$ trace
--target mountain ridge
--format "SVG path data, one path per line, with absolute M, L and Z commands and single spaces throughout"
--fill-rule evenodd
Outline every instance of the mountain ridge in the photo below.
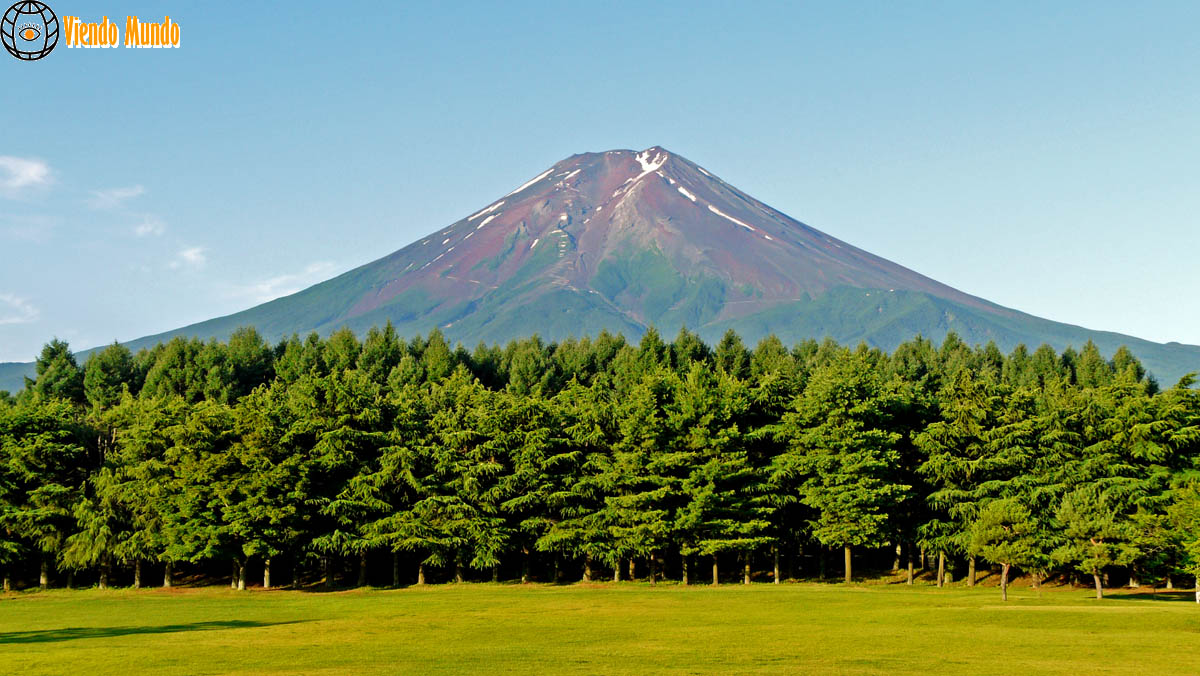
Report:
M 314 330 L 326 334 L 344 325 L 359 332 L 391 320 L 402 333 L 423 333 L 435 327 L 466 343 L 503 341 L 537 332 L 550 341 L 608 330 L 636 337 L 650 325 L 668 333 L 685 324 L 709 340 L 732 327 L 750 341 L 771 332 L 788 341 L 829 336 L 844 342 L 865 342 L 888 350 L 917 332 L 937 341 L 951 330 L 974 344 L 993 340 L 1006 352 L 1022 342 L 1032 349 L 1046 341 L 1058 350 L 1093 339 L 1107 355 L 1124 343 L 1166 382 L 1200 367 L 1200 346 L 1161 344 L 1111 332 L 1091 330 L 1029 315 L 966 293 L 808 226 L 730 185 L 700 165 L 657 145 L 641 151 L 615 150 L 571 155 L 480 209 L 392 253 L 296 293 L 239 312 L 127 342 L 135 350 L 178 335 L 223 338 L 240 326 L 253 325 L 269 340 Z M 0 389 L 6 389 L 5 367 L 0 364 Z

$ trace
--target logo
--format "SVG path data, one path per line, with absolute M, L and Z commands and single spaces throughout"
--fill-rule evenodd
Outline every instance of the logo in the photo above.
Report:
M 59 37 L 59 21 L 54 12 L 45 4 L 36 0 L 25 0 L 16 3 L 9 7 L 0 20 L 0 39 L 8 52 L 20 60 L 31 61 L 39 60 L 49 54 L 57 45 Z

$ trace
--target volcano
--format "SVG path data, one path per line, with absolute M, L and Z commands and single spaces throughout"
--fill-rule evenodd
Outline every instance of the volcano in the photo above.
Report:
M 380 259 L 299 292 L 241 312 L 127 343 L 136 349 L 179 335 L 224 338 L 237 327 L 253 325 L 270 340 L 311 331 L 327 333 L 344 326 L 360 332 L 390 320 L 404 336 L 439 328 L 449 337 L 466 343 L 504 341 L 537 333 L 550 340 L 598 333 L 602 328 L 635 338 L 652 325 L 668 337 L 684 325 L 711 341 L 732 328 L 750 343 L 773 332 L 786 342 L 828 336 L 850 345 L 862 341 L 888 350 L 919 333 L 938 342 L 951 330 L 970 343 L 993 341 L 1006 352 L 1022 342 L 1032 349 L 1045 342 L 1059 349 L 1093 340 L 1107 355 L 1126 344 L 1158 378 L 1170 381 L 1200 366 L 1200 346 L 1158 343 L 1041 319 L 967 294 L 821 232 L 749 196 L 702 167 L 660 146 L 639 151 L 621 150 L 573 155 L 454 223 Z

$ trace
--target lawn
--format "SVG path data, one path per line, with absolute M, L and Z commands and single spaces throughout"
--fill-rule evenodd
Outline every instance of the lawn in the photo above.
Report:
M 565 586 L 472 584 L 325 593 L 257 590 L 239 593 L 222 588 L 127 591 L 53 591 L 0 595 L 0 673 L 83 674 L 449 674 L 453 673 L 668 674 L 800 673 L 807 674 L 1027 674 L 1200 674 L 1200 609 L 1186 592 L 1174 596 L 1114 593 L 1101 602 L 1089 598 L 1089 590 L 1015 590 L 1006 605 L 993 589 L 795 584 L 709 587 L 609 583 Z

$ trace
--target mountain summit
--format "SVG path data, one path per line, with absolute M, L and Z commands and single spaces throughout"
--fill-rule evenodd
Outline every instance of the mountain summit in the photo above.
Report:
M 995 307 L 817 231 L 746 195 L 692 162 L 657 146 L 639 152 L 624 150 L 578 155 L 565 159 L 478 212 L 380 261 L 388 279 L 348 310 L 346 319 L 399 303 L 441 317 L 444 328 L 463 323 L 462 332 L 479 336 L 513 335 L 513 329 L 534 326 L 556 338 L 570 331 L 686 324 L 695 327 L 747 316 L 782 303 L 805 301 L 841 286 L 928 293 L 976 307 Z
M 953 330 L 970 343 L 993 341 L 1006 352 L 1022 342 L 1032 349 L 1044 342 L 1060 349 L 1092 340 L 1108 355 L 1125 343 L 1155 375 L 1171 384 L 1183 373 L 1200 368 L 1200 347 L 1158 343 L 1044 320 L 972 296 L 834 238 L 764 204 L 679 155 L 657 146 L 640 151 L 620 150 L 572 155 L 460 220 L 385 257 L 297 293 L 238 313 L 130 342 L 136 348 L 178 335 L 223 338 L 239 326 L 254 325 L 269 339 L 315 330 L 325 334 L 345 325 L 358 332 L 390 320 L 403 335 L 437 328 L 465 343 L 501 341 L 537 333 L 550 340 L 596 333 L 604 328 L 637 337 L 650 325 L 669 335 L 685 324 L 710 341 L 732 327 L 750 342 L 774 332 L 786 342 L 827 336 L 849 343 L 865 342 L 888 349 L 918 333 L 937 341 Z
M 750 197 L 689 160 L 658 146 L 639 151 L 619 150 L 570 156 L 461 220 L 386 257 L 301 292 L 230 317 L 186 328 L 183 333 L 221 335 L 241 324 L 253 324 L 272 337 L 305 330 L 329 331 L 346 324 L 357 331 L 390 320 L 403 330 L 424 331 L 436 326 L 465 341 L 503 340 L 535 332 L 552 339 L 609 329 L 638 335 L 651 324 L 666 332 L 685 325 L 710 334 L 768 311 L 808 303 L 843 288 L 868 289 L 881 293 L 914 292 L 1002 316 L 1012 313 L 826 235 Z

